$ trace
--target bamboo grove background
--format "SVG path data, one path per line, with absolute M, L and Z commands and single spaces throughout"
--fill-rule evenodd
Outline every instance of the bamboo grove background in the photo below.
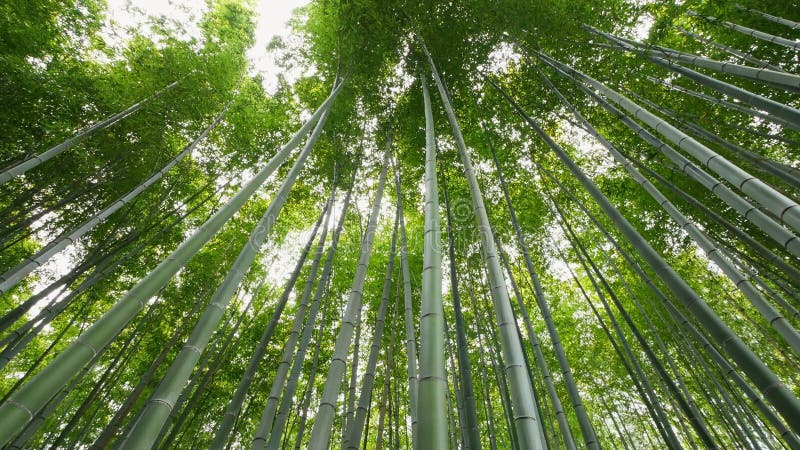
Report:
M 597 448 L 800 448 L 800 97 L 800 6 L 789 1 L 749 2 L 503 1 L 317 0 L 295 13 L 293 38 L 269 43 L 282 69 L 306 68 L 296 80 L 282 77 L 275 93 L 265 90 L 245 54 L 254 44 L 254 4 L 232 0 L 209 1 L 196 21 L 201 36 L 187 37 L 185 22 L 155 16 L 116 44 L 103 40 L 104 2 L 94 0 L 7 1 L 0 6 L 0 438 L 3 448 L 506 449 Z

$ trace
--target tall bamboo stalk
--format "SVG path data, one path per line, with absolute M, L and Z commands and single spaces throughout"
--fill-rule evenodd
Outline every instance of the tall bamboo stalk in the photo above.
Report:
M 599 445 L 593 426 L 587 414 L 574 379 L 571 368 L 552 317 L 549 305 L 530 255 L 529 249 L 518 221 L 516 212 L 509 193 L 506 181 L 495 152 L 493 145 L 489 142 L 490 149 L 503 195 L 515 233 L 519 247 L 522 252 L 528 274 L 533 284 L 535 297 L 547 329 L 572 405 L 578 419 L 579 426 L 584 437 L 584 442 L 588 449 Z M 543 374 L 550 398 L 559 424 L 559 428 L 566 447 L 570 449 L 575 447 L 574 440 L 560 401 L 556 393 L 550 373 L 544 360 L 543 355 L 539 356 L 542 351 L 540 347 L 525 307 L 519 302 L 520 307 L 529 337 L 532 341 L 536 341 L 535 350 L 537 361 L 542 360 L 540 368 Z
M 34 270 L 40 267 L 57 253 L 69 245 L 73 244 L 87 233 L 114 213 L 129 204 L 148 188 L 163 178 L 165 174 L 180 162 L 194 150 L 222 120 L 230 105 L 229 103 L 214 119 L 210 125 L 204 129 L 196 139 L 191 142 L 177 155 L 173 158 L 161 169 L 127 193 L 77 227 L 62 234 L 31 256 L 27 257 L 22 263 L 0 275 L 0 294 L 7 292 Z
M 181 81 L 175 81 L 164 87 L 148 97 L 111 116 L 80 131 L 72 137 L 60 143 L 44 152 L 23 161 L 7 169 L 0 173 L 0 186 L 11 179 L 49 160 L 83 141 L 98 132 L 112 125 L 129 116 L 177 85 Z
M 324 249 L 328 223 L 326 222 L 323 233 L 316 250 L 314 259 L 307 275 L 305 284 L 297 301 L 297 306 L 289 335 L 284 344 L 282 357 L 278 365 L 267 400 L 252 442 L 252 449 L 263 449 L 265 445 L 279 407 L 279 401 L 284 388 L 298 341 L 302 330 L 307 329 L 309 337 L 314 325 L 319 307 L 320 295 L 315 295 L 308 315 L 308 319 L 304 326 L 306 314 Z M 317 292 L 324 288 L 325 283 L 320 279 Z M 329 205 L 334 197 L 332 192 Z
M 667 144 L 639 125 L 628 116 L 600 96 L 579 82 L 579 88 L 594 98 L 606 109 L 619 118 L 627 126 L 633 130 L 675 164 L 681 172 L 696 180 L 747 219 L 757 226 L 789 252 L 796 256 L 800 257 L 800 239 L 750 202 L 737 194 L 723 183 L 700 168 Z M 552 65 L 560 73 L 568 76 L 569 68 Z M 646 99 L 638 98 L 643 101 Z
M 759 16 L 764 19 L 777 23 L 784 25 L 793 29 L 800 29 L 800 23 L 779 17 L 762 12 L 754 9 L 750 9 L 738 4 L 734 4 L 734 7 L 740 10 L 749 12 Z
M 278 393 L 268 398 L 268 403 L 280 393 L 279 388 L 284 391 L 279 410 L 272 411 L 272 414 L 278 413 L 273 422 L 269 416 L 269 404 L 265 409 L 268 419 L 261 422 L 257 431 L 256 436 L 265 436 L 268 432 L 269 438 L 266 448 L 277 449 L 290 411 L 300 374 L 302 370 L 306 352 L 312 333 L 315 328 L 316 320 L 319 311 L 322 295 L 327 285 L 328 277 L 320 277 L 307 319 L 305 324 L 303 324 L 304 309 L 307 304 L 322 254 L 325 246 L 321 240 L 315 263 L 309 271 L 307 283 L 304 289 L 296 315 L 296 322 L 285 345 L 284 358 L 292 356 L 298 336 L 300 326 L 302 326 L 302 334 L 297 352 L 292 360 L 291 371 L 287 382 L 285 372 L 289 369 L 288 360 L 283 359 L 279 365 L 277 373 L 273 382 L 273 387 L 278 387 L 270 394 Z M 263 448 L 263 441 L 256 442 L 254 438 L 253 449 Z
M 681 33 L 694 39 L 699 42 L 715 47 L 728 53 L 760 67 L 767 68 L 776 71 L 783 71 L 782 67 L 775 66 L 755 57 L 748 53 L 742 52 L 731 47 L 721 44 L 709 39 L 707 39 L 691 31 L 675 26 L 674 28 Z
M 779 412 L 795 432 L 800 432 L 800 403 L 794 395 L 778 378 L 711 309 L 705 302 L 666 262 L 609 201 L 561 148 L 504 91 L 495 84 L 495 86 L 523 118 L 557 155 L 636 249 L 646 262 L 673 293 L 686 307 L 708 330 L 713 337 L 734 360 Z
M 448 244 L 448 253 L 450 273 L 451 291 L 455 321 L 457 353 L 463 391 L 466 428 L 464 431 L 466 444 L 469 450 L 481 450 L 481 444 L 475 399 L 471 365 L 458 284 L 457 269 L 450 202 L 446 182 L 443 180 L 445 202 L 446 208 Z
M 205 243 L 209 241 L 244 204 L 287 157 L 330 106 L 342 87 L 341 82 L 313 115 L 275 156 L 223 207 L 201 226 L 168 257 L 135 286 L 91 327 L 72 344 L 61 352 L 51 363 L 7 401 L 0 405 L 0 415 L 5 418 L 0 424 L 0 445 L 4 445 L 32 419 L 35 413 L 75 375 L 138 314 L 148 300 L 172 278 Z
M 679 210 L 617 150 L 617 148 L 595 129 L 561 92 L 554 86 L 544 73 L 540 71 L 542 78 L 550 89 L 573 114 L 588 132 L 606 148 L 618 164 L 623 167 L 636 182 L 662 207 L 678 226 L 685 230 L 694 242 L 704 251 L 708 258 L 716 264 L 736 287 L 746 296 L 767 322 L 771 326 L 775 329 L 796 352 L 800 355 L 800 335 L 785 318 L 771 305 L 766 301 L 760 293 L 732 262 L 723 255 L 716 243 L 703 232 Z
M 800 76 L 780 71 L 775 71 L 764 68 L 757 68 L 718 61 L 686 53 L 662 46 L 648 45 L 632 40 L 619 37 L 599 30 L 593 27 L 586 26 L 590 31 L 618 44 L 621 48 L 637 52 L 641 52 L 651 57 L 663 58 L 667 60 L 685 63 L 753 80 L 762 81 L 792 91 L 800 90 Z
M 366 367 L 364 371 L 362 386 L 360 391 L 357 410 L 353 422 L 348 424 L 345 450 L 358 450 L 365 424 L 372 394 L 377 363 L 384 331 L 387 306 L 391 295 L 392 279 L 394 268 L 399 218 L 399 210 L 396 209 L 395 225 L 394 226 L 381 299 L 378 311 Z
M 212 297 L 208 307 L 201 316 L 189 339 L 164 376 L 159 386 L 151 396 L 144 410 L 121 447 L 122 450 L 149 448 L 155 441 L 175 402 L 206 346 L 238 287 L 260 250 L 288 197 L 290 192 L 323 128 L 328 115 L 326 111 L 320 118 L 304 147 L 277 193 L 250 235 L 225 278 Z
M 359 259 L 350 294 L 340 327 L 324 388 L 309 441 L 309 449 L 318 450 L 328 450 L 336 406 L 346 366 L 346 361 L 352 340 L 356 317 L 361 310 L 362 304 L 363 288 L 370 257 L 384 190 L 391 151 L 391 131 L 387 135 L 386 149 L 383 156 L 380 175 L 372 208 L 364 237 L 362 241 Z
M 436 164 L 436 147 L 431 102 L 427 82 L 424 74 L 420 74 L 424 102 L 426 139 L 425 166 L 425 221 L 422 282 L 422 296 L 420 312 L 420 335 L 418 396 L 419 445 L 421 449 L 446 449 L 446 405 L 444 324 L 441 291 L 442 274 L 441 267 L 441 245 Z
M 691 11 L 686 11 L 690 16 L 695 17 L 715 23 L 732 30 L 755 38 L 796 50 L 800 50 L 800 43 L 784 38 L 743 26 L 727 21 L 721 20 L 712 16 L 704 16 Z
M 481 191 L 454 111 L 450 99 L 430 54 L 423 43 L 422 47 L 425 53 L 451 126 L 467 179 L 488 272 L 495 312 L 499 328 L 506 371 L 510 382 L 514 427 L 517 433 L 522 447 L 530 449 L 544 449 L 544 437 L 539 435 L 538 431 L 532 385 L 525 367 L 522 345 L 516 332 L 515 319 L 493 238 Z
M 773 213 L 782 222 L 800 232 L 800 206 L 796 202 L 755 177 L 736 166 L 720 155 L 703 145 L 662 119 L 596 80 L 583 73 L 556 61 L 546 55 L 539 53 L 542 59 L 549 64 L 564 68 L 579 77 L 612 101 L 653 128 L 697 159 L 706 167 L 715 172 L 758 202 L 765 208 Z
M 418 421 L 417 417 L 418 399 L 417 358 L 415 324 L 413 309 L 411 279 L 408 261 L 408 251 L 404 217 L 401 184 L 401 174 L 399 165 L 395 165 L 395 182 L 398 207 L 401 249 L 400 255 L 403 283 L 405 342 L 407 365 L 410 418 L 411 424 L 412 450 L 417 450 L 417 427 Z

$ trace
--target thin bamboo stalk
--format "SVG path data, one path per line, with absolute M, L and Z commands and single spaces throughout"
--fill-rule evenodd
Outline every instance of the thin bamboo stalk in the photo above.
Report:
M 60 353 L 51 363 L 7 401 L 0 405 L 0 415 L 5 418 L 0 424 L 0 445 L 6 444 L 11 437 L 22 429 L 47 402 L 53 396 L 97 354 L 99 349 L 105 346 L 133 319 L 144 306 L 146 301 L 170 280 L 175 273 L 207 242 L 211 239 L 254 193 L 258 188 L 288 156 L 310 129 L 328 109 L 343 85 L 339 84 L 321 106 L 290 140 L 224 207 L 220 209 L 174 252 L 133 288 L 91 327 L 72 344 Z
M 144 106 L 162 95 L 180 82 L 180 80 L 169 84 L 148 97 L 109 117 L 103 121 L 97 122 L 80 131 L 74 136 L 47 150 L 7 169 L 0 173 L 0 186 L 11 179 L 49 160 L 83 141 L 98 132 L 112 125 L 129 116 L 139 110 Z

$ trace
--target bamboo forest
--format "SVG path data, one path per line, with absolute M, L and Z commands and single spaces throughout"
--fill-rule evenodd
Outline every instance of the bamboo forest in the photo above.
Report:
M 5 0 L 0 3 L 0 449 L 485 449 L 800 449 L 800 2 L 785 0 L 301 0 L 280 36 L 266 36 L 257 26 L 282 0 L 169 0 L 195 8 L 189 16 L 152 13 L 128 4 L 143 20 L 132 25 L 111 21 L 114 0 Z M 276 68 L 273 82 L 253 66 L 253 49 L 262 51 Z

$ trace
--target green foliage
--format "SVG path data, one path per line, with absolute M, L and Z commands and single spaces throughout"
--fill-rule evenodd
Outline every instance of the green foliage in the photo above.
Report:
M 0 296 L 0 314 L 6 314 L 64 275 L 64 282 L 0 331 L 0 353 L 14 348 L 14 330 L 33 318 L 42 329 L 0 371 L 0 396 L 11 394 L 49 363 L 224 204 L 267 162 L 329 94 L 335 80 L 345 83 L 331 110 L 327 123 L 259 257 L 247 273 L 158 443 L 163 448 L 207 447 L 266 324 L 307 233 L 334 187 L 337 216 L 346 190 L 354 183 L 354 200 L 347 215 L 323 305 L 327 315 L 313 335 L 312 346 L 320 351 L 316 377 L 311 384 L 312 350 L 306 356 L 287 433 L 287 445 L 293 445 L 305 392 L 312 400 L 301 448 L 307 441 L 354 276 L 387 139 L 391 138 L 393 166 L 403 176 L 399 193 L 388 184 L 363 293 L 361 352 L 365 355 L 375 327 L 397 199 L 404 201 L 415 328 L 419 321 L 424 242 L 424 121 L 419 74 L 429 71 L 420 46 L 427 46 L 449 90 L 497 239 L 505 250 L 577 443 L 581 444 L 580 428 L 506 207 L 492 156 L 494 150 L 584 405 L 604 447 L 661 448 L 664 444 L 646 403 L 659 401 L 683 445 L 699 437 L 689 426 L 628 327 L 622 330 L 654 391 L 650 400 L 642 399 L 618 338 L 602 330 L 611 320 L 560 223 L 568 222 L 657 356 L 683 384 L 723 448 L 739 446 L 744 432 L 766 433 L 751 439 L 779 446 L 766 414 L 749 403 L 748 396 L 663 303 L 659 273 L 643 265 L 646 279 L 630 264 L 642 259 L 577 181 L 486 79 L 499 84 L 563 148 L 647 241 L 797 396 L 800 359 L 727 277 L 703 255 L 682 228 L 581 129 L 540 77 L 540 69 L 609 141 L 728 222 L 728 227 L 652 176 L 646 175 L 676 206 L 720 244 L 794 327 L 799 327 L 798 283 L 768 253 L 798 270 L 798 258 L 690 177 L 568 80 L 538 61 L 534 51 L 544 52 L 625 93 L 634 92 L 662 108 L 654 112 L 690 134 L 688 121 L 797 173 L 799 132 L 667 88 L 659 79 L 715 97 L 721 95 L 637 56 L 598 45 L 607 43 L 581 28 L 582 24 L 721 61 L 744 63 L 740 58 L 679 31 L 678 26 L 795 74 L 800 66 L 796 53 L 687 14 L 690 10 L 791 39 L 800 38 L 800 31 L 734 7 L 731 2 L 692 0 L 687 2 L 470 0 L 436 1 L 315 0 L 299 10 L 291 22 L 296 38 L 269 44 L 282 66 L 308 69 L 297 81 L 282 79 L 276 92 L 267 92 L 260 77 L 250 75 L 247 52 L 255 43 L 256 18 L 251 1 L 211 0 L 197 24 L 201 36 L 189 39 L 167 18 L 152 18 L 115 49 L 103 41 L 104 2 L 89 0 L 13 0 L 0 3 L 0 105 L 0 167 L 5 169 L 47 149 L 177 81 L 175 85 L 134 113 L 49 161 L 0 186 L 0 271 L 9 270 L 59 235 L 84 223 L 162 168 L 227 106 L 225 118 L 187 159 L 32 276 Z M 30 431 L 28 447 L 92 445 L 120 410 L 107 444 L 120 443 L 181 347 L 292 165 L 282 165 L 243 209 L 179 272 L 48 410 L 49 417 Z M 515 437 L 503 410 L 508 390 L 494 308 L 464 171 L 440 100 L 433 101 L 440 191 L 446 185 L 454 211 L 453 236 L 476 404 L 484 447 L 513 448 Z M 410 428 L 401 270 L 398 256 L 365 437 L 369 449 L 379 438 L 409 449 Z M 296 288 L 262 360 L 232 435 L 233 448 L 250 445 L 298 306 Z M 697 140 L 797 201 L 800 190 L 718 141 Z M 561 439 L 526 330 L 521 333 L 548 438 L 558 447 Z M 699 68 L 701 72 L 797 108 L 797 93 Z M 461 441 L 459 372 L 447 359 L 453 440 Z M 741 1 L 742 6 L 797 21 L 800 15 L 790 2 Z M 445 322 L 454 324 L 452 299 L 444 288 Z M 751 236 L 762 248 L 743 242 L 729 227 Z M 336 446 L 345 419 L 336 418 L 332 437 Z M 690 317 L 689 323 L 710 339 L 706 325 Z M 627 255 L 610 244 L 597 225 L 602 225 Z M 454 333 L 448 332 L 448 352 L 456 353 Z M 305 267 L 296 286 L 303 286 L 309 270 Z M 356 396 L 365 376 L 359 368 Z

